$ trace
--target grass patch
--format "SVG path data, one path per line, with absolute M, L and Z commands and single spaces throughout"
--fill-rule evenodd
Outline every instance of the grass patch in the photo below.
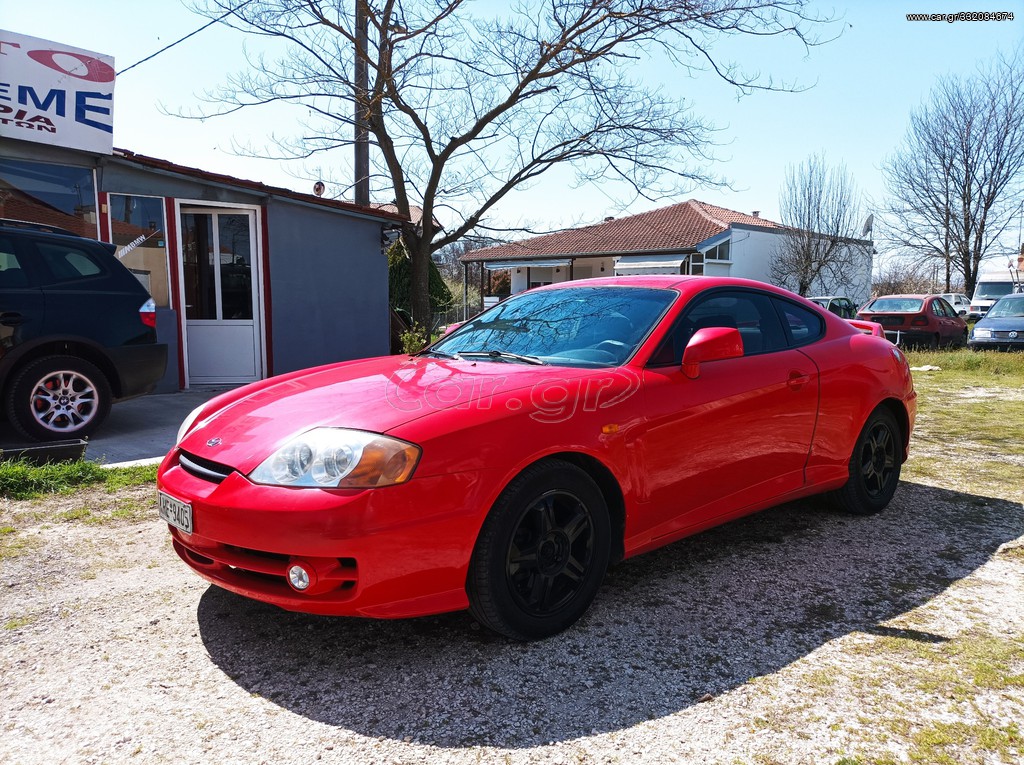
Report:
M 944 373 L 968 373 L 972 384 L 978 384 L 977 380 L 985 377 L 1002 379 L 1004 384 L 1015 379 L 1019 383 L 1024 382 L 1024 353 L 1012 353 L 993 351 L 972 351 L 966 350 L 944 351 L 918 351 L 912 350 L 905 353 L 912 367 L 916 367 L 928 365 L 940 367 Z
M 123 488 L 155 483 L 157 465 L 148 466 L 106 469 L 92 462 L 82 461 L 49 464 L 38 466 L 25 461 L 0 461 L 0 498 L 21 500 L 35 498 L 46 494 L 67 493 L 83 487 L 102 485 L 111 493 Z
M 993 496 L 1012 501 L 1024 501 L 1024 487 L 1018 478 L 1024 468 L 1024 440 L 1020 439 L 1016 423 L 1024 422 L 1024 353 L 974 352 L 961 350 L 946 352 L 908 352 L 911 366 L 938 366 L 940 371 L 914 372 L 915 387 L 918 392 L 918 413 L 908 462 L 904 467 L 904 478 L 945 487 L 953 486 L 978 496 Z
M 4 630 L 16 630 L 29 625 L 35 621 L 35 617 L 31 616 L 26 616 L 22 617 L 18 617 L 8 620 L 4 625 Z

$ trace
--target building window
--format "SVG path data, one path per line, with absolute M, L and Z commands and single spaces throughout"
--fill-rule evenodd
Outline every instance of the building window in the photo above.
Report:
M 703 275 L 704 271 L 704 254 L 699 252 L 691 254 L 689 261 L 689 275 Z
M 708 260 L 728 261 L 730 253 L 730 242 L 727 240 L 723 242 L 707 251 L 704 256 Z
M 168 253 L 166 243 L 164 211 L 164 199 L 156 197 L 146 197 L 117 194 L 110 194 L 108 198 L 110 221 L 111 240 L 118 248 L 116 254 L 123 264 L 131 270 L 147 289 L 157 305 L 165 308 L 170 306 Z
M 94 176 L 91 168 L 0 158 L 0 218 L 28 221 L 67 230 L 79 235 L 95 239 L 98 235 Z

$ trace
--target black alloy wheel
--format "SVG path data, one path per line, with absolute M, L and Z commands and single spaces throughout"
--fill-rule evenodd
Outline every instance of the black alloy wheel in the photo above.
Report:
M 849 463 L 850 476 L 846 484 L 835 492 L 835 497 L 842 509 L 854 514 L 870 515 L 879 512 L 887 506 L 894 494 L 898 484 L 902 463 L 902 436 L 900 427 L 890 411 L 881 408 L 875 410 L 868 419 L 858 439 Z
M 499 633 L 518 640 L 535 640 L 558 633 L 577 621 L 589 607 L 607 570 L 610 546 L 609 517 L 603 495 L 587 473 L 575 465 L 558 460 L 549 460 L 530 467 L 507 486 L 485 521 L 474 552 L 467 584 L 472 613 L 482 624 Z

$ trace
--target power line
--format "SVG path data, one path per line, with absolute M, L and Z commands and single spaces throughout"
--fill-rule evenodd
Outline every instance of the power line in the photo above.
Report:
M 211 26 L 221 21 L 225 18 L 236 13 L 247 5 L 254 1 L 252 0 L 247 0 L 236 8 L 230 10 L 199 28 L 141 60 L 117 72 L 116 75 L 119 76 L 132 69 L 150 60 L 181 43 Z

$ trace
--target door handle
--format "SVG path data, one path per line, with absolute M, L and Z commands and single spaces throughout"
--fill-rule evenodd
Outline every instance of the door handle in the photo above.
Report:
M 0 325 L 9 326 L 17 326 L 25 322 L 25 318 L 22 314 L 15 312 L 4 312 L 0 314 Z
M 800 390 L 805 385 L 810 382 L 810 375 L 798 370 L 791 370 L 788 379 L 787 384 L 790 389 L 796 391 Z

